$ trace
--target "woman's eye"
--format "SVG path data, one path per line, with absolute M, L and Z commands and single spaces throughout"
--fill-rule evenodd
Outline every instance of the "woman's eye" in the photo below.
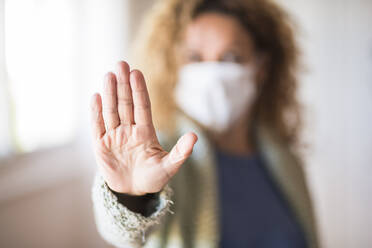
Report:
M 241 56 L 236 54 L 237 53 L 229 52 L 224 54 L 223 55 L 220 60 L 225 62 L 229 62 L 242 63 L 243 61 L 243 60 Z
M 196 53 L 191 53 L 187 55 L 187 62 L 201 62 L 202 59 L 200 55 Z

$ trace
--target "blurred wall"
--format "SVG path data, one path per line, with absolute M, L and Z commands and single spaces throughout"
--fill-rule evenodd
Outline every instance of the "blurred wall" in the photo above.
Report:
M 10 135 L 7 131 L 10 125 L 8 107 L 8 98 L 6 94 L 8 90 L 5 84 L 0 84 L 0 113 L 5 113 L 0 123 L 0 157 L 11 152 L 11 146 Z M 0 82 L 5 82 L 6 78 L 5 63 L 5 39 L 4 35 L 5 25 L 5 21 L 3 17 L 5 9 L 4 1 L 0 1 Z
M 299 29 L 299 39 L 303 48 L 303 59 L 307 67 L 307 72 L 302 75 L 301 98 L 306 107 L 306 127 L 304 131 L 304 136 L 310 145 L 307 156 L 307 165 L 309 169 L 309 178 L 312 188 L 318 216 L 320 232 L 324 247 L 371 247 L 372 241 L 369 228 L 372 223 L 372 198 L 372 182 L 370 178 L 372 171 L 372 129 L 372 34 L 371 30 L 372 16 L 372 1 L 364 0 L 344 0 L 316 1 L 294 0 L 289 1 L 277 0 L 287 8 L 297 22 Z

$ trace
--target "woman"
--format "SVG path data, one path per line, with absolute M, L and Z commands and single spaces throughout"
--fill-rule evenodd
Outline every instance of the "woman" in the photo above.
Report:
M 137 54 L 151 94 L 150 98 L 142 71 L 132 70 L 126 62 L 119 62 L 115 73 L 108 73 L 104 82 L 103 103 L 99 94 L 94 94 L 92 102 L 92 122 L 96 157 L 99 169 L 93 188 L 93 200 L 97 226 L 102 236 L 110 243 L 118 247 L 139 247 L 143 245 L 150 247 L 317 247 L 312 209 L 300 160 L 296 154 L 296 148 L 300 121 L 298 107 L 295 97 L 296 83 L 297 50 L 292 31 L 286 15 L 277 5 L 267 0 L 188 0 L 165 0 L 158 2 L 144 25 Z

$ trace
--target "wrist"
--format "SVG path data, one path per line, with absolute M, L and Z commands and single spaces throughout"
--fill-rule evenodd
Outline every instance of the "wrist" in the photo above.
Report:
M 130 210 L 134 212 L 139 213 L 146 217 L 150 216 L 152 213 L 156 211 L 156 207 L 158 206 L 159 202 L 159 193 L 161 192 L 153 193 L 149 193 L 142 195 L 133 195 L 125 193 L 120 193 L 110 189 L 117 198 L 120 204 L 121 203 L 122 204 Z

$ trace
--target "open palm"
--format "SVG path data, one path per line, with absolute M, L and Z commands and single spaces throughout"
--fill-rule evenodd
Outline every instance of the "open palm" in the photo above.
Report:
M 92 96 L 92 126 L 96 159 L 100 170 L 106 182 L 111 189 L 117 192 L 135 195 L 158 192 L 164 187 L 192 152 L 193 147 L 197 140 L 196 134 L 190 132 L 182 136 L 170 152 L 165 151 L 159 144 L 152 121 L 150 101 L 144 78 L 141 72 L 137 70 L 130 71 L 128 64 L 122 61 L 117 64 L 117 71 L 116 75 L 110 72 L 105 76 L 103 98 L 102 104 L 101 96 L 97 93 Z

